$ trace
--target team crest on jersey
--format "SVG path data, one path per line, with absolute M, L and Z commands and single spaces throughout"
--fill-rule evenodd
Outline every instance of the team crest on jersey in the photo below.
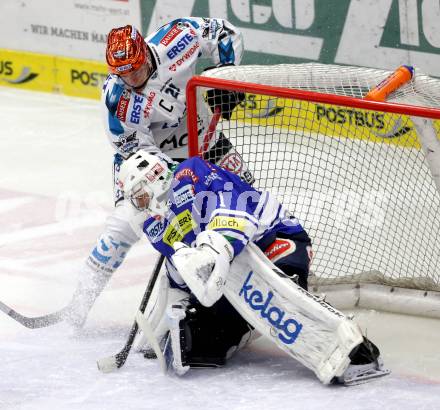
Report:
M 235 174 L 236 174 L 240 173 L 243 167 L 243 161 L 240 155 L 236 152 L 232 152 L 232 153 L 225 155 L 222 159 L 219 165 L 225 169 Z
M 135 130 L 132 134 L 128 135 L 129 136 L 123 135 L 119 136 L 118 141 L 114 143 L 117 148 L 122 152 L 126 153 L 131 151 L 138 147 L 139 143 L 139 141 L 136 137 L 137 132 Z

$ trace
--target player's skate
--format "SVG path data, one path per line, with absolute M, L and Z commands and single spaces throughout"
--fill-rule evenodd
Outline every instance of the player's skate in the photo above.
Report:
M 372 379 L 384 376 L 390 374 L 390 370 L 385 368 L 378 348 L 370 341 L 364 337 L 364 342 L 354 349 L 350 355 L 351 363 L 342 375 L 342 376 L 335 378 L 334 384 L 354 385 L 367 382 Z

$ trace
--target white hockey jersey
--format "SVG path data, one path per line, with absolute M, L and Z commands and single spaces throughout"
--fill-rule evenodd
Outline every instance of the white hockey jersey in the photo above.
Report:
M 240 64 L 243 51 L 242 36 L 234 26 L 223 19 L 190 17 L 174 20 L 160 28 L 145 39 L 154 59 L 157 68 L 148 80 L 142 92 L 136 92 L 128 87 L 118 76 L 112 74 L 108 76 L 103 88 L 102 98 L 107 136 L 117 152 L 125 158 L 131 153 L 141 148 L 150 151 L 161 150 L 173 158 L 187 158 L 186 100 L 185 89 L 188 80 L 195 74 L 197 61 L 203 57 L 210 57 L 213 65 L 233 63 Z M 199 135 L 202 135 L 206 125 L 201 121 L 199 125 Z

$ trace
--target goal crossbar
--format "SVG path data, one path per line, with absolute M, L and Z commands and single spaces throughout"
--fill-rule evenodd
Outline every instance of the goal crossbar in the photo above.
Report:
M 197 95 L 196 91 L 198 87 L 214 88 L 269 96 L 328 104 L 333 104 L 348 107 L 399 114 L 411 115 L 433 119 L 440 119 L 440 109 L 407 105 L 396 103 L 391 103 L 367 100 L 345 96 L 339 96 L 317 92 L 294 89 L 223 79 L 217 79 L 201 76 L 193 76 L 188 82 L 186 87 L 187 105 L 187 115 L 189 150 L 189 157 L 198 155 L 197 104 Z

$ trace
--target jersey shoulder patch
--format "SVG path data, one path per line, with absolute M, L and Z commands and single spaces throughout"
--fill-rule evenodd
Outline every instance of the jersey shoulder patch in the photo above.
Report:
M 112 116 L 117 117 L 120 121 L 125 121 L 125 118 L 130 100 L 130 91 L 126 89 L 123 85 L 118 83 L 116 79 L 108 83 L 105 92 L 105 104 L 108 110 Z
M 191 26 L 197 29 L 200 27 L 195 19 L 191 19 L 179 18 L 181 19 L 176 19 L 160 27 L 157 31 L 146 38 L 146 41 L 153 44 L 157 46 L 160 44 L 167 46 L 181 33 L 189 27 Z

